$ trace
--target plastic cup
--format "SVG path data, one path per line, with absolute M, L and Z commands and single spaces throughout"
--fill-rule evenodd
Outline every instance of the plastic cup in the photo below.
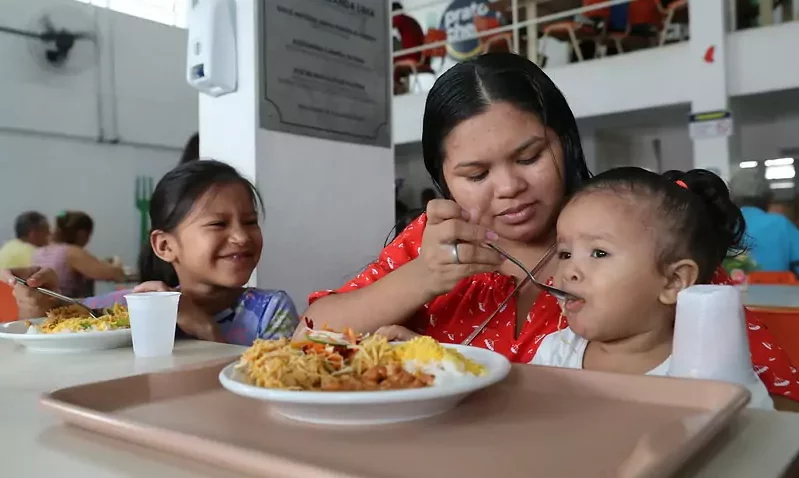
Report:
M 735 383 L 745 386 L 755 383 L 758 379 L 754 372 L 750 356 L 745 315 L 738 288 L 732 286 L 710 285 L 697 285 L 685 289 L 678 294 L 672 356 L 669 375 L 678 377 L 717 380 Z
M 135 356 L 140 357 L 157 357 L 170 356 L 173 352 L 180 292 L 145 292 L 125 295 L 129 312 L 133 349 Z

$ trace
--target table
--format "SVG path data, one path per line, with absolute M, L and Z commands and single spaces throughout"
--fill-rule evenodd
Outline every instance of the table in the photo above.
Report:
M 11 477 L 34 476 L 81 476 L 96 478 L 118 478 L 136 476 L 182 478 L 196 477 L 219 478 L 232 476 L 230 472 L 64 425 L 51 414 L 38 407 L 38 397 L 41 393 L 72 385 L 149 372 L 239 354 L 242 347 L 195 341 L 178 342 L 174 357 L 159 359 L 135 359 L 130 348 L 74 355 L 47 355 L 29 354 L 8 342 L 0 341 L 0 464 L 0 475 Z M 692 460 L 679 476 L 705 478 L 722 476 L 728 478 L 761 476 L 767 478 L 782 476 L 799 452 L 799 414 L 747 410 L 706 450 Z
M 744 306 L 766 308 L 796 309 L 799 313 L 799 286 L 779 285 L 749 285 L 747 291 L 741 295 Z

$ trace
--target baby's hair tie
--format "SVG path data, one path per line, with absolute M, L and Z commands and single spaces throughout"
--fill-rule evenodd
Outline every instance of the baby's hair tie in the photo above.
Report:
M 687 184 L 683 181 L 682 180 L 678 180 L 676 181 L 675 181 L 677 185 L 683 188 L 688 189 L 688 188 Z

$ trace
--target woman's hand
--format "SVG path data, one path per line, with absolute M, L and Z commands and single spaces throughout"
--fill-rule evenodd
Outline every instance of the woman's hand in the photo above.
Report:
M 390 341 L 408 341 L 420 335 L 405 327 L 397 325 L 391 325 L 389 326 L 383 326 L 376 330 L 375 335 L 381 335 Z
M 179 301 L 178 312 L 177 325 L 182 331 L 191 336 L 203 340 L 217 342 L 226 342 L 213 318 L 203 310 L 186 294 L 182 294 Z M 133 290 L 134 293 L 150 292 L 170 292 L 175 290 L 163 282 L 157 281 L 149 281 L 138 285 Z
M 423 235 L 421 253 L 419 258 L 425 266 L 425 281 L 427 289 L 433 297 L 451 291 L 460 280 L 478 273 L 497 270 L 504 260 L 502 256 L 495 251 L 484 246 L 488 242 L 492 242 L 498 239 L 496 233 L 476 223 L 479 218 L 477 212 L 470 213 L 464 210 L 456 203 L 450 200 L 437 199 L 429 202 L 427 208 L 428 221 Z M 457 246 L 457 255 L 454 251 Z
M 59 305 L 59 301 L 32 288 L 41 287 L 54 291 L 58 291 L 58 277 L 55 271 L 48 268 L 30 267 L 28 268 L 20 268 L 0 271 L 0 279 L 13 288 L 13 293 L 19 309 L 19 319 L 27 319 L 44 317 L 49 310 Z M 26 280 L 30 288 L 20 284 L 15 281 L 15 276 Z

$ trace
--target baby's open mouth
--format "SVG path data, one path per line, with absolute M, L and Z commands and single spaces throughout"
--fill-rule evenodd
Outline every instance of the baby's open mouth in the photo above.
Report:
M 586 300 L 581 298 L 572 298 L 559 301 L 559 305 L 560 305 L 563 312 L 574 313 L 578 312 L 586 305 Z

